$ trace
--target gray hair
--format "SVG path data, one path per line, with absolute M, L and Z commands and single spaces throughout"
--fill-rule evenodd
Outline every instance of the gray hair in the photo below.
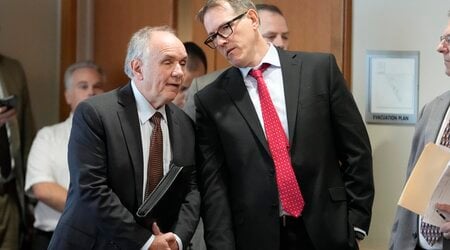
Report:
M 124 71 L 127 76 L 131 79 L 133 78 L 133 72 L 131 66 L 131 62 L 136 59 L 143 61 L 145 52 L 154 31 L 162 31 L 171 33 L 175 35 L 174 31 L 170 26 L 165 25 L 163 26 L 153 27 L 147 26 L 141 29 L 134 33 L 129 42 L 126 56 L 124 66 Z
M 66 70 L 64 74 L 64 79 L 65 89 L 68 90 L 72 87 L 72 77 L 74 72 L 79 69 L 85 68 L 89 68 L 95 70 L 101 77 L 103 82 L 104 81 L 105 81 L 106 76 L 103 70 L 100 66 L 89 60 L 84 60 L 86 61 L 80 61 L 73 64 L 69 66 Z
M 229 3 L 233 10 L 234 10 L 235 14 L 239 13 L 240 14 L 252 9 L 256 10 L 256 8 L 253 2 L 249 0 L 208 0 L 205 4 L 200 10 L 197 15 L 197 19 L 202 23 L 204 23 L 204 17 L 207 11 L 211 8 L 219 6 L 224 6 L 225 3 Z

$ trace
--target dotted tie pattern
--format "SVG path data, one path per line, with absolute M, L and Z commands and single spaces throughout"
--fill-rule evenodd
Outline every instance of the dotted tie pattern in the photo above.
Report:
M 150 119 L 150 122 L 154 125 L 153 130 L 151 136 L 150 147 L 150 151 L 147 172 L 147 181 L 145 195 L 145 199 L 150 194 L 162 178 L 163 176 L 163 138 L 160 123 L 162 116 L 160 112 L 156 112 Z
M 441 239 L 442 235 L 440 231 L 439 227 L 421 221 L 421 229 L 420 231 L 423 236 L 430 246 L 432 246 Z M 450 122 L 448 122 L 441 139 L 440 144 L 447 147 L 450 147 Z
M 271 64 L 264 63 L 260 68 L 249 72 L 249 75 L 256 79 L 258 91 L 266 135 L 270 150 L 275 166 L 276 180 L 282 206 L 285 212 L 295 217 L 299 217 L 304 207 L 304 201 L 296 178 L 292 166 L 290 156 L 288 150 L 289 146 L 287 138 L 282 126 L 278 115 L 272 101 L 262 74 Z

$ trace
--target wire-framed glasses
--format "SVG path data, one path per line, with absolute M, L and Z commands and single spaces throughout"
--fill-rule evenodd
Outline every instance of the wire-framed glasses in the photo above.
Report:
M 204 41 L 204 45 L 205 44 L 212 49 L 214 49 L 217 47 L 214 41 L 217 37 L 218 36 L 219 36 L 225 39 L 229 37 L 233 32 L 232 24 L 237 20 L 238 20 L 244 16 L 247 12 L 246 12 L 237 16 L 231 20 L 224 24 L 220 26 L 216 32 L 207 37 L 208 38 Z

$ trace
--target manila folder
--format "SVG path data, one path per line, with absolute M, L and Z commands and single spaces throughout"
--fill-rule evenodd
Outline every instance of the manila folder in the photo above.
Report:
M 444 171 L 445 171 L 450 160 L 450 152 L 449 148 L 431 143 L 430 143 L 425 146 L 404 188 L 399 200 L 398 205 L 399 205 L 419 215 L 424 215 L 429 204 L 434 207 L 434 204 L 430 204 L 430 200 Z

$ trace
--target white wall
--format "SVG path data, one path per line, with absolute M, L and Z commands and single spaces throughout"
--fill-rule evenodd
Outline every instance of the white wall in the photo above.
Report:
M 37 1 L 21 0 L 0 0 L 0 53 L 19 60 L 24 68 L 27 77 L 32 106 L 37 128 L 39 128 L 45 125 L 57 122 L 59 117 L 59 84 L 57 83 L 58 67 L 59 36 L 58 29 L 58 0 L 41 0 Z
M 353 91 L 356 101 L 364 117 L 367 99 L 366 66 L 366 50 L 392 50 L 396 51 L 409 50 L 420 52 L 419 91 L 419 110 L 428 102 L 441 93 L 449 89 L 450 79 L 445 75 L 442 56 L 436 50 L 440 36 L 447 25 L 447 12 L 450 7 L 449 0 L 435 0 L 431 1 L 415 0 L 378 0 L 374 1 L 362 0 L 353 0 L 353 51 L 352 55 Z M 371 229 L 368 238 L 363 242 L 362 249 L 387 249 L 392 224 L 398 198 L 405 180 L 406 167 L 408 159 L 414 127 L 402 125 L 380 125 L 368 124 L 367 126 L 373 149 L 375 186 L 376 190 Z

